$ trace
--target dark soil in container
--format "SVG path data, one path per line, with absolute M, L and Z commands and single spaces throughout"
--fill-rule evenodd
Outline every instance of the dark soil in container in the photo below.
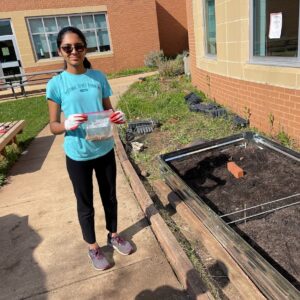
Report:
M 265 147 L 252 143 L 245 145 L 232 146 L 196 153 L 177 160 L 170 161 L 170 165 L 174 170 L 214 211 L 220 215 L 234 212 L 260 204 L 300 193 L 300 163 L 284 155 Z M 296 205 L 230 225 L 277 269 L 283 275 L 297 288 L 300 289 L 300 204 Z M 284 204 L 289 204 L 300 200 L 300 195 L 294 197 L 225 217 L 224 220 L 228 222 L 239 219 L 277 207 Z M 233 161 L 245 171 L 243 178 L 236 179 L 227 169 L 227 161 Z

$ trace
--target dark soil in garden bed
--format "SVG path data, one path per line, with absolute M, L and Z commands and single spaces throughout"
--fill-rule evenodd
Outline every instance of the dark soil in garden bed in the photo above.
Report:
M 254 143 L 250 143 L 246 147 L 242 145 L 207 151 L 187 156 L 182 159 L 170 162 L 171 166 L 190 187 L 216 212 L 221 215 L 233 212 L 285 197 L 300 193 L 300 163 L 286 156 L 264 147 L 259 146 Z M 300 262 L 299 258 L 300 252 L 300 204 L 296 205 L 231 225 L 238 232 L 282 274 L 297 288 L 300 289 Z M 223 218 L 227 222 L 265 211 L 285 204 L 289 204 L 300 200 L 300 196 L 297 196 L 236 214 Z M 242 178 L 236 179 L 227 169 L 227 161 L 233 161 L 243 169 L 245 173 Z

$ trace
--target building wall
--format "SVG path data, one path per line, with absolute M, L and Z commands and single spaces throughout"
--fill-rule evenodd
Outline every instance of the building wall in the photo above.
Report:
M 164 52 L 165 55 L 173 56 L 184 51 L 184 50 L 188 50 L 188 33 L 187 29 L 186 6 L 186 0 L 177 0 L 173 1 L 167 0 L 156 0 L 156 5 L 158 24 L 159 35 L 160 43 L 160 47 Z
M 88 57 L 94 68 L 102 69 L 105 72 L 109 72 L 132 68 L 139 67 L 144 65 L 144 56 L 151 51 L 160 49 L 157 21 L 156 8 L 155 0 L 141 0 L 137 1 L 127 0 L 122 0 L 118 1 L 108 0 L 101 1 L 97 0 L 76 0 L 70 1 L 65 0 L 39 1 L 31 0 L 21 1 L 17 0 L 5 1 L 1 1 L 0 19 L 11 19 L 17 42 L 23 66 L 26 72 L 30 72 L 54 69 L 60 69 L 62 66 L 62 58 L 35 60 L 34 54 L 25 18 L 32 16 L 45 16 L 65 14 L 96 12 L 107 12 L 112 52 L 88 54 Z
M 202 1 L 194 0 L 187 0 L 187 13 L 192 82 L 211 98 L 242 116 L 250 115 L 250 125 L 269 133 L 275 134 L 282 129 L 300 145 L 300 68 L 256 64 L 250 62 L 250 30 L 249 26 L 250 20 L 249 1 L 229 0 L 216 0 L 216 25 L 217 55 L 215 59 L 206 57 L 204 45 L 203 10 Z M 274 123 L 271 127 L 270 117 L 274 115 Z

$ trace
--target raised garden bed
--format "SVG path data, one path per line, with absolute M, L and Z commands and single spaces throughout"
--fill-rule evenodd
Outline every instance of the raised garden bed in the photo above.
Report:
M 300 265 L 299 259 L 300 247 L 300 221 L 299 217 L 300 209 L 300 154 L 290 150 L 252 133 L 246 133 L 223 139 L 213 141 L 160 156 L 161 168 L 166 181 L 170 186 L 186 203 L 262 291 L 267 298 L 278 299 L 299 299 Z M 237 179 L 227 170 L 227 164 L 230 160 L 234 162 L 244 170 L 244 176 Z

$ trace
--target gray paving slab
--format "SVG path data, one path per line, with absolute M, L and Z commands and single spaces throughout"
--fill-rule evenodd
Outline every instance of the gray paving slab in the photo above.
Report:
M 86 244 L 82 241 L 80 229 L 77 219 L 75 199 L 65 166 L 65 158 L 62 147 L 63 136 L 52 136 L 47 126 L 32 143 L 12 169 L 8 184 L 0 189 L 0 299 L 162 299 L 186 299 L 186 294 L 182 289 L 139 206 L 120 165 L 117 160 L 117 179 L 119 207 L 119 231 L 132 242 L 135 252 L 129 256 L 122 256 L 112 251 L 106 244 L 106 235 L 103 210 L 97 188 L 94 189 L 94 201 L 96 213 L 96 227 L 97 239 L 110 261 L 114 265 L 112 269 L 103 272 L 94 270 L 88 261 Z

